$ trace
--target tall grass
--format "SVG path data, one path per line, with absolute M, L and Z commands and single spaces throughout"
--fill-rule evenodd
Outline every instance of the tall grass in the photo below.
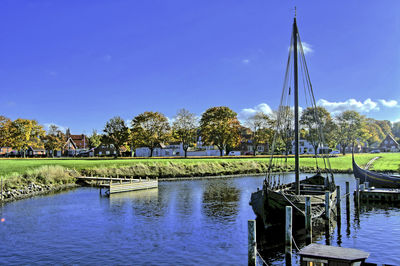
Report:
M 76 182 L 75 176 L 78 176 L 78 173 L 72 170 L 69 170 L 63 167 L 59 166 L 42 166 L 35 169 L 28 170 L 24 174 L 12 173 L 8 178 L 4 180 L 4 186 L 5 190 L 12 189 L 17 189 L 28 185 L 34 183 L 40 185 L 59 185 L 72 184 Z

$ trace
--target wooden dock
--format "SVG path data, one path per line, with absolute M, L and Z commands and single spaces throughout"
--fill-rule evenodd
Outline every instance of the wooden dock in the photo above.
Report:
M 379 188 L 364 188 L 359 191 L 360 195 L 360 200 L 363 201 L 383 202 L 388 203 L 396 203 L 400 202 L 400 189 Z
M 100 195 L 102 188 L 108 189 L 105 192 L 106 195 L 111 195 L 109 194 L 124 192 L 140 190 L 155 188 L 158 188 L 158 178 L 153 180 L 148 178 L 144 179 L 141 178 L 137 179 L 130 178 L 108 177 L 96 177 L 82 176 L 76 178 L 82 181 L 96 182 L 96 186 L 100 187 Z
M 337 247 L 318 244 L 311 244 L 301 249 L 299 253 L 300 257 L 300 266 L 317 265 L 341 265 L 345 266 L 364 265 L 365 261 L 369 256 L 369 253 L 365 252 L 361 250 L 350 248 Z

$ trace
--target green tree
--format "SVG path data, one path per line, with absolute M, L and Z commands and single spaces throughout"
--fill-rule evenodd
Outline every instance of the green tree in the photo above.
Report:
M 23 150 L 24 154 L 24 157 L 26 157 L 26 151 L 29 146 L 31 146 L 34 148 L 43 148 L 42 138 L 45 136 L 45 132 L 42 126 L 35 120 L 22 119 L 18 118 L 12 122 L 10 129 L 12 143 L 11 147 L 18 150 Z
M 315 155 L 317 155 L 317 151 L 318 147 L 328 143 L 327 140 L 332 139 L 331 136 L 334 129 L 335 125 L 329 113 L 325 108 L 321 107 L 308 107 L 303 111 L 300 119 L 300 123 L 305 131 L 305 139 L 313 146 Z
M 125 145 L 128 140 L 129 136 L 129 129 L 126 125 L 124 120 L 121 117 L 117 116 L 112 118 L 106 123 L 104 130 L 103 129 L 104 134 L 102 137 L 102 142 L 109 145 L 112 144 L 116 150 L 116 154 L 115 157 L 118 157 L 120 154 L 120 147 L 124 145 Z
M 187 156 L 187 150 L 191 144 L 196 142 L 197 130 L 197 120 L 195 114 L 191 113 L 187 109 L 182 109 L 178 111 L 178 112 L 172 125 L 172 134 L 173 138 L 178 140 L 182 143 L 184 152 L 185 159 Z
M 364 138 L 367 142 L 370 145 L 377 142 L 381 142 L 385 137 L 385 133 L 382 130 L 378 123 L 376 123 L 377 120 L 371 118 L 367 118 L 365 121 L 364 127 L 363 128 L 363 132 Z
M 166 117 L 162 113 L 156 112 L 145 112 L 133 118 L 131 131 L 132 135 L 131 137 L 133 146 L 138 147 L 146 147 L 150 149 L 150 157 L 152 157 L 154 148 L 158 147 L 161 143 L 165 143 L 169 140 L 170 136 L 170 126 Z
M 362 139 L 363 135 L 363 130 L 365 118 L 356 111 L 344 111 L 336 117 L 337 123 L 337 129 L 335 135 L 344 155 L 346 154 L 346 148 L 353 144 L 357 139 Z
M 0 147 L 10 147 L 12 142 L 11 135 L 11 130 L 12 122 L 9 118 L 0 115 Z
M 278 152 L 284 152 L 286 156 L 285 161 L 287 161 L 287 156 L 292 148 L 292 143 L 294 139 L 294 113 L 290 106 L 280 106 L 278 110 L 273 113 L 275 123 L 276 133 L 275 143 L 275 147 L 273 152 L 277 151 Z
M 391 126 L 392 128 L 392 126 L 390 121 L 386 120 L 375 120 L 375 122 L 381 129 L 385 136 L 385 137 L 390 134 L 391 136 L 392 134 Z
M 44 143 L 44 146 L 46 150 L 50 150 L 51 152 L 52 157 L 54 157 L 54 150 L 58 149 L 62 150 L 63 146 L 66 142 L 66 138 L 64 134 L 57 126 L 53 124 L 49 126 L 49 129 L 46 135 L 42 138 Z
M 250 129 L 252 133 L 251 136 L 251 140 L 253 151 L 253 155 L 255 156 L 256 155 L 257 147 L 261 144 L 266 144 L 269 148 L 270 141 L 273 135 L 273 129 L 272 131 L 273 122 L 269 116 L 268 115 L 261 112 L 257 112 L 256 114 L 248 118 L 248 119 L 245 123 Z
M 400 138 L 400 121 L 398 122 L 393 123 L 392 127 L 392 131 L 393 135 L 397 138 Z
M 97 131 L 95 130 L 93 130 L 91 135 L 90 135 L 88 139 L 89 139 L 89 148 L 95 148 L 99 146 L 100 144 L 101 146 L 102 135 L 97 133 Z
M 200 127 L 201 137 L 201 141 L 207 145 L 216 145 L 220 151 L 220 155 L 223 156 L 223 151 L 226 150 L 227 146 L 234 147 L 238 146 L 240 142 L 240 124 L 237 118 L 237 114 L 229 108 L 223 106 L 221 107 L 214 107 L 210 108 L 203 113 L 200 122 Z

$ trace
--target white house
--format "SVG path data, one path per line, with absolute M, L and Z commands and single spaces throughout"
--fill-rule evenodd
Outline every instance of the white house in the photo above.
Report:
M 314 148 L 312 144 L 306 140 L 299 140 L 299 154 L 315 154 L 315 152 Z M 328 153 L 329 153 L 330 149 L 320 144 L 318 148 L 317 149 L 317 154 Z M 296 153 L 295 152 L 295 144 L 293 140 L 292 142 L 292 154 Z
M 165 157 L 180 156 L 184 156 L 183 143 L 175 144 L 165 145 L 161 144 L 160 147 L 154 148 L 153 153 L 153 157 Z M 201 146 L 201 150 L 192 150 L 188 149 L 187 156 L 220 156 L 220 151 L 213 146 Z M 135 157 L 150 157 L 150 149 L 146 147 L 140 147 L 135 150 Z

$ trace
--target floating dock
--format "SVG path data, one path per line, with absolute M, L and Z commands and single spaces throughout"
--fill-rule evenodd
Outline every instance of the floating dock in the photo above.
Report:
M 329 246 L 318 244 L 311 244 L 301 249 L 299 253 L 300 257 L 300 266 L 319 265 L 334 265 L 349 266 L 364 265 L 365 261 L 369 256 L 369 253 L 357 249 Z
M 400 202 L 400 189 L 392 188 L 381 188 L 369 187 L 369 183 L 367 181 L 363 184 L 359 184 L 359 180 L 357 177 L 356 182 L 356 189 L 354 192 L 354 198 L 357 204 L 362 201 L 363 202 L 369 202 L 392 203 L 396 203 Z
M 359 191 L 360 195 L 360 200 L 363 201 L 386 202 L 384 203 L 396 203 L 400 202 L 400 189 L 379 188 L 363 188 L 365 189 Z
M 91 177 L 84 176 L 76 178 L 80 180 L 85 181 L 96 182 L 96 186 L 100 187 L 100 195 L 103 188 L 106 188 L 105 194 L 107 195 L 115 193 L 134 191 L 154 188 L 158 188 L 158 179 L 144 179 L 140 178 L 140 179 L 127 178 L 95 177 Z

